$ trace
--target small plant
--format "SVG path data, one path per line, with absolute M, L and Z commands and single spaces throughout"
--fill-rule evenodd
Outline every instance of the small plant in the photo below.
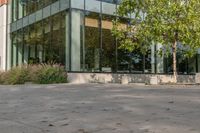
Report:
M 63 67 L 56 65 L 43 65 L 43 66 L 37 73 L 37 77 L 35 82 L 41 84 L 59 83 L 66 83 L 67 81 L 67 73 Z
M 4 84 L 3 83 L 4 72 L 0 72 L 0 84 Z
M 23 83 L 28 82 L 29 78 L 29 74 L 27 73 L 29 73 L 27 67 L 23 66 L 19 66 L 19 67 L 12 68 L 10 71 L 4 72 L 1 76 L 1 80 L 2 84 L 12 84 L 10 85 L 19 84 L 25 84 Z
M 23 84 L 27 82 L 30 82 L 42 84 L 61 83 L 66 83 L 67 81 L 67 74 L 66 70 L 62 67 L 58 65 L 51 65 L 45 64 L 41 64 L 39 65 L 28 65 L 20 66 L 13 68 L 10 70 L 6 72 L 1 72 L 0 75 L 0 84 L 8 84 L 12 85 L 17 84 Z

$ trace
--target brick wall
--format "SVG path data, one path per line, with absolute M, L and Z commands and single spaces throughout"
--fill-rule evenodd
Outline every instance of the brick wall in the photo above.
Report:
M 0 6 L 4 4 L 7 4 L 8 0 L 0 0 Z

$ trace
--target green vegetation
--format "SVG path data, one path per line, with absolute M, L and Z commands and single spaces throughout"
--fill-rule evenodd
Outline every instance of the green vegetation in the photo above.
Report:
M 48 66 L 44 66 L 46 67 L 42 67 L 37 73 L 36 83 L 44 84 L 55 83 L 66 83 L 67 79 L 67 74 L 64 68 L 56 67 Z
M 21 66 L 13 68 L 10 70 L 6 72 L 1 72 L 0 75 L 0 84 L 11 85 L 19 84 L 23 84 L 27 82 L 29 82 L 41 84 L 45 84 L 60 83 L 66 83 L 67 81 L 67 73 L 64 68 L 58 65 L 54 65 L 42 64 L 40 65 L 33 65 Z
M 129 16 L 131 15 L 133 19 L 129 20 L 130 22 L 126 28 L 122 28 L 121 18 L 114 20 L 114 24 L 113 33 L 117 38 L 121 45 L 120 47 L 128 50 L 132 51 L 139 48 L 142 52 L 146 52 L 150 47 L 151 45 L 158 44 L 162 45 L 162 48 L 157 52 L 161 55 L 167 54 L 165 55 L 173 54 L 173 68 L 174 82 L 177 83 L 177 57 L 176 57 L 178 50 L 179 52 L 178 46 L 181 46 L 185 48 L 183 55 L 187 57 L 190 57 L 196 54 L 197 50 L 200 46 L 200 37 L 199 39 L 200 33 L 200 0 L 132 0 L 134 1 L 128 0 L 123 0 L 117 11 L 118 16 Z

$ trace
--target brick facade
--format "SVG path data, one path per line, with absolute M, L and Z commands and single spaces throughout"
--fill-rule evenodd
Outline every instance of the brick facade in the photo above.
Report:
M 0 0 L 0 6 L 7 3 L 9 1 L 7 0 Z

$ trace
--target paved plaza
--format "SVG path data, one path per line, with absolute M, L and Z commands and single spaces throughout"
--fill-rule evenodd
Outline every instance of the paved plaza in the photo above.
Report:
M 200 133 L 200 86 L 153 86 L 137 85 L 133 84 L 129 85 L 109 84 L 83 84 L 79 85 L 67 84 L 63 84 L 59 85 L 36 85 L 0 86 L 0 133 Z

